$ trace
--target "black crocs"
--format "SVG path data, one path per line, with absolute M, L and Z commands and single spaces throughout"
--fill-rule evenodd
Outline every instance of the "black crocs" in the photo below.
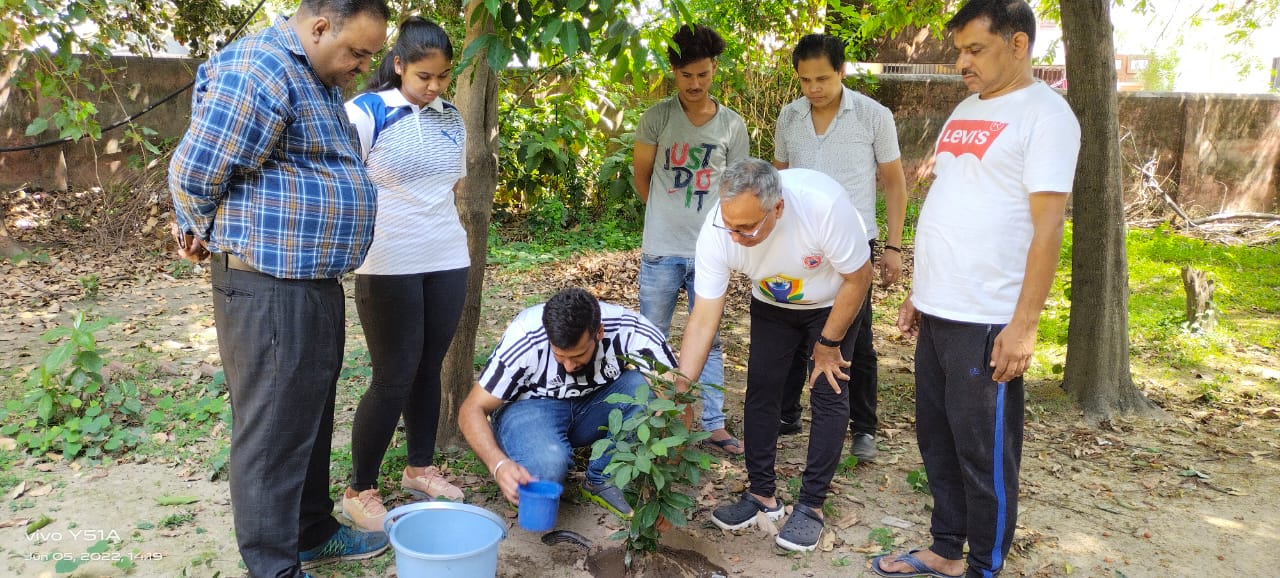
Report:
M 825 525 L 823 519 L 819 513 L 812 508 L 801 504 L 796 504 L 791 515 L 775 540 L 778 545 L 786 550 L 807 552 L 815 549 Z

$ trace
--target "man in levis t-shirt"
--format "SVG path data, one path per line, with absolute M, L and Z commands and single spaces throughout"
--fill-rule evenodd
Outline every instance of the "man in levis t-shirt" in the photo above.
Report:
M 1031 52 L 1036 26 L 1033 10 L 1021 0 L 969 0 L 947 24 L 959 53 L 957 66 L 972 94 L 956 108 L 938 138 L 935 154 L 935 181 L 927 195 L 917 227 L 913 294 L 901 306 L 897 325 L 904 333 L 918 337 L 915 359 L 917 438 L 935 502 L 931 522 L 932 544 L 928 549 L 872 560 L 873 571 L 886 576 L 925 574 L 959 577 L 965 571 L 964 544 L 968 540 L 967 576 L 989 577 L 1001 572 L 1012 542 L 1017 519 L 1018 478 L 1024 409 L 1022 376 L 1032 358 L 1039 318 L 1056 270 L 1063 233 L 1065 207 L 1073 182 L 1080 141 L 1079 123 L 1063 98 L 1032 75 Z
M 871 282 L 870 248 L 859 216 L 839 183 L 823 173 L 806 169 L 777 170 L 762 159 L 747 159 L 731 165 L 721 177 L 719 208 L 707 217 L 698 237 L 695 290 L 697 298 L 684 335 L 679 370 L 688 380 L 696 380 L 723 312 L 731 271 L 739 271 L 751 279 L 750 339 L 745 406 L 745 451 L 750 486 L 738 502 L 717 508 L 712 515 L 715 525 L 727 530 L 749 527 L 761 511 L 774 520 L 781 517 L 784 505 L 776 497 L 775 459 L 785 381 L 797 351 L 812 350 L 810 374 L 812 425 L 802 487 L 792 515 L 774 541 L 783 548 L 799 551 L 814 550 L 824 526 L 822 507 L 841 454 L 849 412 L 849 377 L 846 373 L 857 336 L 851 329 Z M 685 382 L 679 379 L 676 387 L 683 390 Z
M 476 455 L 487 465 L 507 500 L 518 505 L 517 487 L 536 478 L 563 483 L 572 460 L 572 448 L 589 446 L 606 435 L 609 412 L 618 408 L 626 420 L 642 410 L 642 405 L 606 402 L 611 393 L 633 395 L 649 385 L 643 374 L 625 359 L 654 360 L 672 368 L 676 361 L 661 332 L 643 316 L 614 304 L 601 303 L 584 289 L 570 288 L 557 293 L 547 303 L 526 309 L 512 321 L 459 412 L 459 426 Z M 621 517 L 629 517 L 632 511 L 623 494 L 603 473 L 612 458 L 612 449 L 588 464 L 581 493 Z

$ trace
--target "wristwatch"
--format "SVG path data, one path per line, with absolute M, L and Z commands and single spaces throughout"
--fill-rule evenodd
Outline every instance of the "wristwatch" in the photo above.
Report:
M 820 333 L 817 338 L 817 343 L 824 346 L 829 347 L 839 347 L 842 343 L 838 340 L 834 340 L 826 338 L 823 334 Z

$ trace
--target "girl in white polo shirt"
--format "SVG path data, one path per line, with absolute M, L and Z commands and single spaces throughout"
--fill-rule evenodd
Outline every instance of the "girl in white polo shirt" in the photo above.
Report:
M 466 235 L 454 204 L 454 195 L 464 172 L 465 133 L 459 110 L 440 96 L 451 84 L 453 48 L 444 30 L 436 23 L 414 16 L 400 24 L 397 41 L 368 84 L 369 91 L 346 103 L 348 114 L 357 131 L 369 175 L 378 188 L 378 205 L 374 239 L 365 260 L 356 271 L 356 303 L 371 357 L 373 379 L 359 404 L 352 429 L 353 478 L 341 501 L 346 515 L 362 528 L 380 532 L 386 511 L 376 484 L 381 463 L 400 416 L 404 416 L 408 464 L 402 475 L 402 488 L 420 497 L 462 500 L 464 496 L 433 464 L 441 394 L 441 366 L 461 315 L 470 265 Z

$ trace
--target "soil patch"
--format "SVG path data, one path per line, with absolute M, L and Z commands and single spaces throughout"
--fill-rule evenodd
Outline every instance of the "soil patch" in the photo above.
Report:
M 1018 535 L 1005 576 L 1117 576 L 1138 577 L 1259 575 L 1272 572 L 1280 542 L 1280 515 L 1273 497 L 1280 493 L 1280 401 L 1274 393 L 1276 376 L 1255 369 L 1280 366 L 1275 351 L 1253 353 L 1245 364 L 1178 370 L 1158 360 L 1134 360 L 1136 382 L 1173 417 L 1170 422 L 1118 421 L 1088 429 L 1053 379 L 1035 375 L 1029 382 Z M 110 550 L 78 567 L 74 576 L 241 576 L 234 540 L 226 481 L 209 479 L 209 456 L 227 444 L 228 432 L 219 430 L 197 439 L 166 437 L 164 450 L 98 463 L 68 463 L 44 456 L 21 458 L 0 477 L 6 509 L 0 517 L 1 575 L 56 576 L 54 555 L 83 556 L 101 538 L 112 543 Z M 104 337 L 118 376 L 140 374 L 174 388 L 204 385 L 218 364 L 209 291 L 204 271 L 175 267 L 168 255 L 143 248 L 98 252 L 81 247 L 46 245 L 47 262 L 0 263 L 0 373 L 4 400 L 20 396 L 22 379 L 46 349 L 39 335 L 66 321 L 74 308 L 119 318 Z M 888 549 L 896 551 L 927 546 L 931 498 L 908 480 L 922 466 L 914 437 L 911 347 L 888 325 L 903 292 L 876 290 L 876 342 L 881 361 L 879 460 L 841 469 L 832 483 L 827 534 L 817 551 L 803 556 L 774 548 L 769 527 L 726 534 L 707 522 L 710 510 L 744 490 L 746 475 L 740 462 L 722 461 L 689 493 L 699 506 L 685 532 L 694 545 L 666 544 L 699 553 L 711 564 L 660 576 L 695 575 L 721 566 L 729 576 L 870 576 L 868 558 Z M 521 275 L 489 274 L 479 344 L 484 355 L 516 311 L 558 289 L 563 271 L 634 307 L 633 252 L 588 256 Z M 596 569 L 583 551 L 570 545 L 545 545 L 538 535 L 514 527 L 514 513 L 484 476 L 459 469 L 452 471 L 472 502 L 503 515 L 512 529 L 500 548 L 499 576 L 586 578 Z M 743 304 L 733 303 L 725 317 L 727 407 L 732 430 L 740 432 L 748 328 Z M 576 480 L 569 480 L 557 528 L 581 533 L 602 551 L 617 547 L 610 537 L 622 524 L 595 506 L 576 499 Z M 342 485 L 352 411 L 361 390 L 359 375 L 345 381 L 339 395 L 333 484 Z M 806 432 L 779 441 L 779 498 L 793 504 L 806 446 Z M 394 576 L 391 554 L 373 561 L 321 569 L 316 576 Z M 1205 396 L 1199 386 L 1207 371 L 1264 386 Z M 349 305 L 349 353 L 364 350 L 353 306 Z M 189 505 L 161 506 L 157 496 L 197 497 Z M 97 273 L 98 287 L 93 298 L 80 278 Z M 53 520 L 36 534 L 26 527 L 43 515 Z M 409 499 L 388 485 L 388 507 Z M 124 556 L 134 561 L 130 571 L 111 564 Z

